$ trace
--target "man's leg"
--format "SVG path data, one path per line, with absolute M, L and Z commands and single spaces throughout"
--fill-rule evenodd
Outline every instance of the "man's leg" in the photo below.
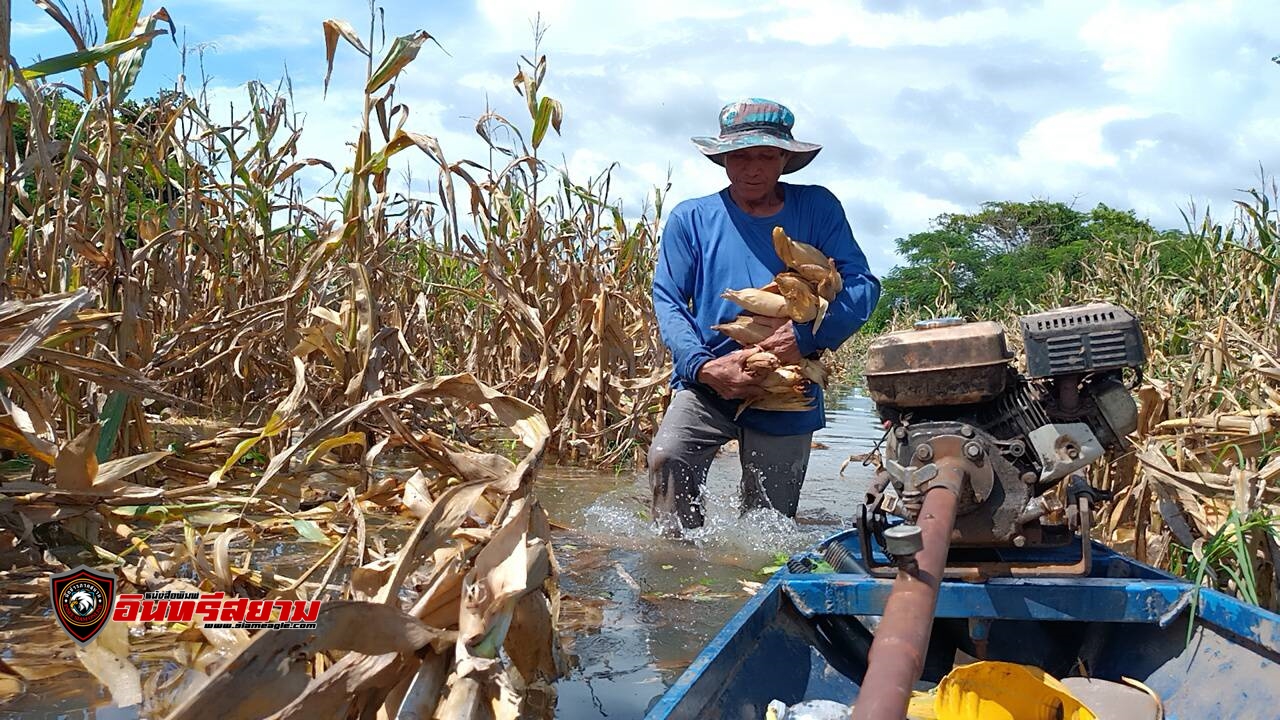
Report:
M 810 454 L 812 433 L 776 437 L 744 428 L 740 449 L 742 472 L 742 511 L 769 506 L 788 517 L 794 517 L 797 511 L 801 488 L 804 481 Z
M 697 393 L 688 389 L 676 392 L 662 420 L 648 452 L 649 478 L 653 496 L 651 507 L 654 519 L 662 530 L 702 527 L 704 519 L 702 498 L 707 472 L 718 448 L 729 440 L 737 437 L 738 429 L 730 419 L 703 401 Z

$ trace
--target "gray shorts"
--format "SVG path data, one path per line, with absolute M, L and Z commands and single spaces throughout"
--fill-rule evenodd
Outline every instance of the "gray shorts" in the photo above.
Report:
M 729 440 L 738 440 L 741 465 L 741 512 L 768 506 L 789 517 L 795 516 L 810 454 L 812 433 L 782 436 L 769 435 L 740 427 L 730 417 L 708 403 L 697 391 L 682 389 L 675 393 L 648 452 L 649 479 L 653 495 L 652 510 L 654 519 L 663 530 L 675 530 L 677 520 L 681 528 L 700 528 L 704 522 L 703 498 L 708 470 L 718 449 Z

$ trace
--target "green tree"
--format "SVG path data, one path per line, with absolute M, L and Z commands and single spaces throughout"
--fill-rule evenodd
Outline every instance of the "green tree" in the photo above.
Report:
M 1002 201 L 984 203 L 976 213 L 938 215 L 931 229 L 895 241 L 903 262 L 884 278 L 884 299 L 871 320 L 872 331 L 883 329 L 898 307 L 949 307 L 971 319 L 988 314 L 990 308 L 1001 305 L 1033 303 L 1047 291 L 1051 278 L 1058 274 L 1070 281 L 1080 277 L 1089 253 L 1139 235 L 1157 234 L 1147 221 L 1137 218 L 1133 211 L 1116 210 L 1101 203 L 1086 214 L 1061 203 L 1043 201 L 1021 202 Z

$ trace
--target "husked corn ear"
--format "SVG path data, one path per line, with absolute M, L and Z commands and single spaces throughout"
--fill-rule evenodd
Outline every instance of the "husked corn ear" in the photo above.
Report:
M 774 278 L 784 298 L 788 316 L 794 322 L 799 323 L 813 321 L 817 313 L 817 297 L 810 285 L 799 275 L 792 273 L 781 273 Z
M 754 345 L 759 343 L 771 335 L 774 331 L 770 326 L 760 321 L 757 316 L 747 315 L 741 315 L 731 322 L 712 326 L 712 329 L 722 333 L 744 346 Z
M 780 295 L 753 288 L 739 290 L 727 290 L 721 294 L 723 298 L 730 300 L 747 310 L 758 315 L 773 317 L 790 317 L 787 299 Z
M 818 295 L 827 300 L 831 300 L 843 290 L 843 283 L 842 278 L 835 266 L 834 260 L 828 258 L 828 267 L 823 278 L 819 279 L 817 282 Z
M 812 245 L 792 240 L 780 226 L 776 226 L 773 231 L 772 238 L 775 250 L 779 256 L 788 267 L 795 268 L 808 264 L 821 266 L 826 264 L 827 258 L 822 252 Z

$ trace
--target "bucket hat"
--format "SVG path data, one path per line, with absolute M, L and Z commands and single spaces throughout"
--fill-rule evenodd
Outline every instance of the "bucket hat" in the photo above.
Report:
M 785 174 L 794 172 L 808 165 L 821 149 L 821 145 L 796 140 L 791 133 L 795 118 L 791 110 L 782 104 L 758 97 L 726 104 L 719 114 L 720 133 L 718 137 L 693 137 L 692 141 L 706 157 L 720 165 L 724 166 L 724 156 L 732 151 L 755 146 L 773 146 L 789 151 L 791 155 L 781 173 Z

